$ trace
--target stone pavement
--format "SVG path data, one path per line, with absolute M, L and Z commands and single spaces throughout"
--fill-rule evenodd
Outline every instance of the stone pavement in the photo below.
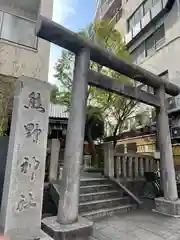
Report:
M 162 240 L 166 239 L 171 240 L 180 240 L 180 219 L 171 218 L 160 215 L 149 210 L 136 210 L 131 212 L 106 218 L 106 219 L 96 222 L 95 221 L 93 235 L 90 240 L 111 240 L 109 239 L 118 240 Z

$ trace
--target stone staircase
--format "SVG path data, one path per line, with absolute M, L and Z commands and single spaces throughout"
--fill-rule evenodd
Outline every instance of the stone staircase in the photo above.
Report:
M 79 211 L 80 215 L 89 219 L 93 220 L 97 219 L 117 213 L 123 213 L 131 210 L 137 207 L 137 206 L 129 196 L 125 195 L 124 191 L 117 185 L 113 182 L 105 178 L 101 177 L 97 178 L 97 177 L 92 178 L 82 177 L 80 187 Z M 54 202 L 57 206 L 59 198 L 60 190 L 59 184 L 56 182 L 51 184 L 50 193 Z
M 81 216 L 86 217 L 89 219 L 94 219 L 92 220 L 114 214 L 115 213 L 121 213 L 126 212 L 136 207 L 136 205 L 132 204 L 132 200 L 127 196 L 126 197 L 124 193 L 116 184 L 105 178 L 83 178 L 82 180 L 81 178 L 80 194 L 80 198 L 79 211 Z

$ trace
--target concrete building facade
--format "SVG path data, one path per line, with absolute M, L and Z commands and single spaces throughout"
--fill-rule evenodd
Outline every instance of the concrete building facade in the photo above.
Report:
M 125 42 L 132 57 L 133 63 L 138 65 L 180 86 L 180 66 L 179 62 L 180 46 L 180 0 L 120 0 L 122 1 L 114 0 L 101 1 L 97 1 L 97 7 L 95 17 L 95 19 L 104 19 L 106 18 L 112 21 L 111 12 L 118 13 L 118 18 L 114 23 L 114 27 L 121 32 L 125 37 Z M 167 96 L 171 113 L 177 111 L 180 107 L 180 97 L 170 98 Z M 149 111 L 147 107 L 141 105 L 139 111 Z M 174 125 L 180 125 L 179 118 L 176 118 Z M 112 10 L 112 6 L 117 4 L 119 2 L 119 7 Z M 144 90 L 149 90 L 144 86 L 143 86 Z
M 53 12 L 53 0 L 22 0 L 1 0 L 0 3 L 0 74 L 5 75 L 16 77 L 23 75 L 30 77 L 35 77 L 46 82 L 48 79 L 49 60 L 50 50 L 50 44 L 42 39 L 38 39 L 35 35 L 35 24 L 39 11 L 43 15 L 51 19 Z

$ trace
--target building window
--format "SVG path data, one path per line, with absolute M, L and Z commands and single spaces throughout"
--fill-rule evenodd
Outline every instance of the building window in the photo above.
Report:
M 129 19 L 128 22 L 128 31 L 130 31 L 143 17 L 150 9 L 151 11 L 151 9 L 156 3 L 160 1 L 161 0 L 148 0 L 144 1 L 145 2 L 140 5 L 140 6 L 133 14 Z
M 133 63 L 138 64 L 140 64 L 143 60 L 145 57 L 145 46 L 144 42 L 138 46 L 132 53 L 132 57 Z
M 123 127 L 123 131 L 125 131 L 129 130 L 129 119 L 127 119 L 124 123 L 122 129 Z
M 144 15 L 151 9 L 152 5 L 152 0 L 149 0 L 145 1 L 145 2 L 143 6 L 144 11 Z
M 150 86 L 147 86 L 147 92 L 151 94 L 154 94 L 154 88 Z
M 165 33 L 164 24 L 160 26 L 146 41 L 146 56 L 150 56 L 153 55 L 156 50 L 160 47 L 161 47 L 165 40 Z
M 36 49 L 37 47 L 37 38 L 35 35 L 35 22 L 22 18 L 18 16 L 13 15 L 8 13 L 0 12 L 0 21 L 1 27 L 0 38 L 8 41 L 16 43 L 22 45 L 32 48 Z
M 144 16 L 155 4 L 156 6 L 156 3 L 160 0 L 146 0 L 143 5 L 144 12 Z
M 141 18 L 142 20 L 143 14 L 143 9 L 141 5 L 129 19 L 128 22 L 128 31 L 130 31 L 139 21 L 140 23 Z
M 135 125 L 137 128 L 142 126 L 143 124 L 143 118 L 142 114 L 137 114 L 135 117 Z
M 127 143 L 127 152 L 130 153 L 136 153 L 137 151 L 137 146 L 135 142 L 133 143 Z
M 124 144 L 120 144 L 116 145 L 116 152 L 119 153 L 124 153 Z
M 141 90 L 147 92 L 147 85 L 143 84 L 142 84 L 140 88 Z
M 163 24 L 151 35 L 144 41 L 131 53 L 132 57 L 133 63 L 138 64 L 140 64 L 144 59 L 146 57 L 152 56 L 162 45 L 165 41 L 165 33 L 164 24 Z
M 152 35 L 145 41 L 146 55 L 147 56 L 152 56 L 155 52 L 155 37 L 156 36 Z
M 132 117 L 128 120 L 130 120 L 130 130 L 132 130 L 136 129 L 135 117 Z
M 160 0 L 152 0 L 152 6 L 156 5 Z
M 165 41 L 165 31 L 164 24 L 162 25 L 156 30 L 155 35 L 155 39 L 156 49 L 157 49 L 162 46 L 162 45 Z

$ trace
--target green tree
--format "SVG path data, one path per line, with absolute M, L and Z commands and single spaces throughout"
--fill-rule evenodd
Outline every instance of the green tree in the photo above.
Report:
M 0 75 L 0 136 L 4 136 L 7 130 L 8 126 L 8 116 L 10 112 L 11 110 L 12 112 L 13 100 L 14 90 L 16 78 L 2 75 Z
M 59 104 L 61 100 L 60 94 L 61 94 L 57 86 L 55 85 L 53 85 L 52 88 L 50 97 L 50 101 L 54 104 Z
M 109 128 L 111 133 L 113 137 L 114 147 L 115 147 L 117 142 L 116 139 L 116 136 L 122 133 L 124 123 L 127 119 L 132 113 L 137 104 L 136 102 L 118 95 L 101 91 L 101 94 L 97 93 L 96 99 L 100 97 L 99 103 L 102 103 L 104 106 L 104 110 L 106 122 L 107 127 Z M 95 23 L 95 28 L 96 43 L 114 53 L 118 57 L 130 63 L 131 63 L 131 58 L 126 48 L 123 37 L 120 32 L 112 28 L 109 22 L 103 21 Z M 134 81 L 123 75 L 109 69 L 105 68 L 105 69 L 99 66 L 97 71 L 101 72 L 121 82 L 126 84 L 135 85 Z
M 87 106 L 88 106 L 87 116 L 87 120 L 95 118 L 100 119 L 105 121 L 105 125 L 109 127 L 112 133 L 115 147 L 116 143 L 116 138 L 117 134 L 121 133 L 125 120 L 130 116 L 136 104 L 135 102 L 118 95 L 99 89 L 93 87 L 89 87 L 88 90 Z M 87 28 L 82 30 L 78 34 L 85 39 L 92 41 L 97 44 L 107 49 L 112 52 L 117 56 L 131 63 L 131 59 L 127 50 L 126 49 L 122 35 L 118 31 L 114 29 L 105 21 L 101 21 L 94 24 L 90 24 Z M 64 90 L 61 94 L 61 98 L 63 103 L 69 106 L 71 97 L 72 83 L 73 72 L 74 64 L 74 54 L 68 51 L 64 50 L 62 54 L 55 67 L 56 72 L 55 76 L 60 82 L 64 89 Z M 94 62 L 90 62 L 90 66 L 92 70 L 96 71 L 109 76 L 122 82 L 133 85 L 134 83 L 132 80 L 116 72 L 105 67 L 99 65 Z M 92 142 L 92 136 L 90 136 L 91 131 L 89 130 L 89 135 L 88 140 L 91 146 L 93 158 L 95 158 L 95 153 L 94 146 Z M 91 125 L 89 124 L 89 129 Z

